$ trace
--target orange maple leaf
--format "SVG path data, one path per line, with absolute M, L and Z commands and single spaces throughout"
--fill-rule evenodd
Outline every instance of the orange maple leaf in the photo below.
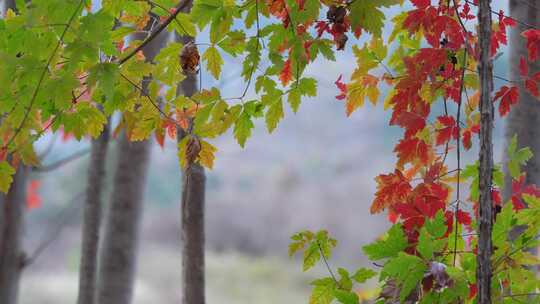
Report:
M 280 79 L 282 84 L 285 86 L 292 80 L 291 61 L 292 60 L 288 59 L 287 60 L 285 63 L 284 67 L 279 76 L 279 80 Z
M 410 184 L 408 179 L 404 176 L 402 172 L 396 169 L 394 173 L 386 174 L 382 174 L 375 178 L 377 184 L 377 190 L 374 201 L 372 203 L 370 210 L 372 214 L 378 213 L 393 205 L 404 201 L 412 190 L 412 186 Z

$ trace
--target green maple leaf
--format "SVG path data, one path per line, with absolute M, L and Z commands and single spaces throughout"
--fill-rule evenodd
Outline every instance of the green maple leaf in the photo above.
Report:
M 270 104 L 270 105 L 265 117 L 266 123 L 268 130 L 270 133 L 274 131 L 278 124 L 280 120 L 284 117 L 283 104 L 281 97 L 280 96 L 277 100 Z
M 203 60 L 205 60 L 207 64 L 207 67 L 210 72 L 213 76 L 214 78 L 218 79 L 220 75 L 221 71 L 221 67 L 224 63 L 224 62 L 216 47 L 215 46 L 211 46 L 204 52 L 203 56 Z
M 364 246 L 363 249 L 364 253 L 368 256 L 370 260 L 378 260 L 397 256 L 397 254 L 407 248 L 408 242 L 404 232 L 403 231 L 401 225 L 398 224 L 391 227 L 386 238 L 382 240 L 378 240 L 371 244 Z
M 309 304 L 330 304 L 334 300 L 335 296 L 336 285 L 335 281 L 331 278 L 325 278 L 316 280 L 311 283 L 314 287 L 311 294 Z
M 533 154 L 530 148 L 526 147 L 518 150 L 517 147 L 517 137 L 518 136 L 514 135 L 507 149 L 508 157 L 509 158 L 508 163 L 508 169 L 510 174 L 512 178 L 517 179 L 521 174 L 521 170 L 520 166 L 525 165 L 528 160 L 532 158 Z
M 7 193 L 13 180 L 13 175 L 15 174 L 15 170 L 7 161 L 4 161 L 0 162 L 0 191 L 6 193 Z
M 376 275 L 376 272 L 370 269 L 365 268 L 361 268 L 356 271 L 356 272 L 352 277 L 355 281 L 359 283 L 363 283 L 370 279 Z
M 382 33 L 382 29 L 384 26 L 385 16 L 381 9 L 381 8 L 400 3 L 400 0 L 385 0 L 379 1 L 363 0 L 352 1 L 349 7 L 351 24 L 352 28 L 360 27 L 373 35 L 380 37 Z
M 254 128 L 254 125 L 250 117 L 244 110 L 235 123 L 234 130 L 233 129 L 235 139 L 237 139 L 237 141 L 240 145 L 242 147 L 246 146 L 245 145 L 246 140 L 251 136 L 252 129 Z

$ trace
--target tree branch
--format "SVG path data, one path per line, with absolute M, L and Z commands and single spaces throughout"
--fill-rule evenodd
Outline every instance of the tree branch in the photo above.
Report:
M 159 25 L 159 27 L 148 36 L 142 43 L 123 58 L 118 61 L 118 64 L 121 65 L 133 57 L 137 52 L 141 51 L 144 47 L 158 36 L 172 21 L 176 19 L 177 15 L 182 11 L 189 5 L 190 1 L 184 0 L 178 3 L 175 7 L 175 12 L 168 17 L 163 23 Z
M 64 226 L 71 217 L 69 216 L 74 209 L 76 210 L 79 205 L 75 203 L 84 197 L 85 193 L 83 192 L 79 192 L 68 202 L 68 206 L 61 211 L 57 217 L 58 220 L 56 225 L 52 228 L 48 228 L 47 235 L 37 247 L 34 252 L 24 259 L 22 266 L 25 267 L 29 266 L 59 237 L 60 233 Z
M 70 163 L 70 162 L 78 159 L 86 155 L 90 152 L 90 147 L 85 149 L 77 152 L 65 158 L 52 163 L 51 164 L 37 167 L 33 167 L 32 170 L 35 172 L 43 173 L 45 172 L 49 172 L 59 168 L 66 164 Z

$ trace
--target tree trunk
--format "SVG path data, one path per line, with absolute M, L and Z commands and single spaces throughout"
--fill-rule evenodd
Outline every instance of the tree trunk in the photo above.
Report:
M 19 284 L 21 273 L 24 266 L 25 256 L 21 248 L 22 244 L 23 217 L 26 200 L 26 184 L 28 176 L 28 170 L 25 166 L 20 165 L 15 174 L 10 189 L 7 194 L 0 193 L 0 303 L 5 304 L 17 304 Z M 15 9 L 15 0 L 6 0 L 0 2 L 0 9 L 3 17 L 8 8 Z
M 142 206 L 147 169 L 150 151 L 150 141 L 130 142 L 126 136 L 122 136 L 119 146 L 119 154 L 111 201 L 103 243 L 100 249 L 99 272 L 97 299 L 99 304 L 128 304 L 132 302 L 133 292 L 133 286 L 135 281 L 136 265 L 136 255 L 138 248 L 138 238 L 142 212 Z M 147 61 L 151 61 L 165 45 L 169 37 L 168 32 L 163 32 L 142 49 Z M 153 23 L 151 19 L 149 26 Z M 146 88 L 147 84 L 142 87 Z
M 150 147 L 148 141 L 138 142 L 130 142 L 125 135 L 121 137 L 118 151 L 119 155 L 114 182 L 112 197 L 105 230 L 103 243 L 100 252 L 99 276 L 97 298 L 99 304 L 130 304 L 132 299 L 136 265 L 136 256 L 138 244 L 138 237 L 144 192 L 144 187 Z
M 182 304 L 205 304 L 205 190 L 206 180 L 204 168 L 198 164 L 192 164 L 182 169 L 183 178 L 182 183 L 181 212 L 182 244 Z M 179 93 L 189 97 L 193 95 L 197 90 L 197 74 L 192 73 L 188 73 L 186 78 L 179 86 Z M 194 40 L 190 37 L 175 37 L 186 44 Z M 178 141 L 180 142 L 186 134 L 183 130 L 178 129 Z M 191 7 L 191 3 L 186 10 L 187 13 Z
M 13 182 L 7 195 L 0 194 L 0 303 L 5 304 L 13 304 L 17 303 L 19 283 L 22 270 L 24 266 L 25 256 L 21 248 L 21 241 L 24 210 L 26 201 L 26 183 L 28 175 L 28 169 L 21 165 L 17 170 Z
M 98 246 L 99 246 L 102 209 L 103 204 L 102 201 L 108 143 L 109 143 L 109 128 L 107 123 L 100 137 L 92 141 L 90 160 L 88 170 L 86 196 L 83 214 L 81 257 L 79 271 L 79 281 L 78 304 L 95 304 L 95 300 L 97 279 Z
M 527 184 L 540 184 L 540 130 L 538 127 L 540 124 L 540 102 L 525 89 L 519 70 L 519 63 L 521 57 L 527 58 L 527 50 L 524 37 L 520 34 L 529 28 L 518 23 L 515 27 L 510 28 L 509 44 L 510 52 L 509 64 L 510 66 L 510 79 L 514 81 L 514 84 L 519 86 L 519 103 L 513 107 L 508 116 L 506 124 L 505 135 L 506 142 L 509 143 L 514 135 L 517 135 L 518 144 L 518 148 L 525 147 L 530 147 L 534 155 L 524 168 Z M 540 7 L 540 0 L 528 0 L 531 6 L 525 4 L 520 0 L 509 0 L 509 6 L 510 10 L 509 15 L 516 19 L 540 28 L 540 12 L 533 7 Z M 505 181 L 505 186 L 503 196 L 506 202 L 512 196 L 511 183 L 512 179 L 507 169 L 507 155 L 506 150 L 503 153 L 504 157 Z M 540 61 L 528 63 L 530 75 L 540 72 Z
M 493 209 L 491 195 L 493 160 L 493 151 L 492 136 L 494 113 L 493 109 L 492 96 L 493 83 L 492 82 L 492 63 L 490 53 L 490 45 L 492 30 L 491 13 L 490 0 L 479 0 L 479 6 L 478 15 L 479 25 L 478 27 L 480 56 L 478 64 L 478 70 L 480 81 L 480 113 L 481 117 L 480 126 L 479 180 L 479 226 L 478 230 L 479 236 L 478 243 L 477 268 L 478 304 L 491 304 L 491 290 L 492 268 L 491 262 L 492 248 L 492 241 L 491 237 L 493 216 Z

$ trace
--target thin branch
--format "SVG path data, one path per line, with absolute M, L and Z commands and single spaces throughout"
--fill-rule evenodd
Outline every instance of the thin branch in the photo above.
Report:
M 79 204 L 75 204 L 84 197 L 85 193 L 83 192 L 78 192 L 69 202 L 67 207 L 65 208 L 58 214 L 57 219 L 58 219 L 57 224 L 52 228 L 48 228 L 47 235 L 37 247 L 34 252 L 27 257 L 23 262 L 23 267 L 26 267 L 34 263 L 41 254 L 59 237 L 61 231 L 64 227 L 68 220 L 72 218 L 70 215 L 75 210 L 79 208 Z
M 257 32 L 256 36 L 257 42 L 255 50 L 256 53 L 259 52 L 261 36 L 260 38 L 260 32 L 259 11 L 259 0 L 255 0 L 256 14 L 256 28 Z M 227 98 L 225 99 L 234 99 L 242 101 L 247 94 L 248 91 L 251 84 L 256 65 L 253 65 L 251 68 L 246 86 L 241 96 L 237 97 Z
M 134 56 L 140 51 L 149 43 L 153 40 L 176 18 L 178 14 L 186 8 L 191 1 L 183 0 L 178 3 L 175 7 L 174 13 L 169 16 L 163 23 L 159 25 L 157 29 L 150 34 L 141 44 L 134 49 L 127 55 L 123 58 L 118 61 L 118 64 L 121 65 L 130 59 Z
M 456 202 L 457 200 L 455 211 L 455 229 L 454 250 L 453 265 L 455 268 L 457 257 L 458 231 L 459 226 L 458 222 L 460 207 L 460 178 L 461 174 L 460 171 L 457 175 L 456 188 Z M 460 91 L 459 99 L 456 117 L 456 121 L 460 122 L 461 113 L 461 109 L 465 87 L 465 77 L 467 62 L 468 54 L 467 37 L 465 37 L 466 46 L 464 50 L 463 61 L 463 66 L 461 78 Z M 461 170 L 461 125 L 457 122 L 457 149 L 456 153 L 457 163 L 458 170 Z M 454 0 L 454 7 L 456 15 L 466 36 L 468 32 L 459 14 L 458 8 L 456 4 L 456 0 Z
M 339 282 L 336 277 L 327 260 L 321 247 L 319 242 L 317 240 L 317 245 L 321 256 L 324 262 L 326 267 L 332 278 L 340 289 L 341 289 L 340 283 Z
M 141 93 L 141 95 L 147 98 L 155 109 L 163 116 L 171 121 L 176 123 L 176 121 L 163 111 L 156 101 L 150 96 L 146 93 L 144 89 L 136 83 L 128 78 L 122 73 L 120 73 L 121 77 L 123 78 Z
M 51 164 L 37 167 L 33 167 L 32 169 L 34 172 L 43 173 L 52 171 L 61 167 L 71 162 L 81 158 L 86 155 L 91 151 L 89 147 L 86 149 L 82 150 L 71 155 L 65 158 L 52 163 Z
M 53 137 L 50 141 L 48 145 L 44 150 L 44 151 L 39 154 L 38 157 L 41 161 L 42 160 L 52 151 L 57 139 L 58 135 L 58 133 L 54 133 Z
M 498 16 L 502 16 L 501 15 L 504 17 L 509 18 L 522 25 L 531 29 L 538 29 L 538 28 L 528 23 L 512 17 L 507 15 L 501 14 L 501 13 L 494 10 L 490 10 L 490 12 Z M 469 0 L 465 0 L 465 2 L 474 6 L 478 7 L 478 4 L 474 3 L 474 2 Z

